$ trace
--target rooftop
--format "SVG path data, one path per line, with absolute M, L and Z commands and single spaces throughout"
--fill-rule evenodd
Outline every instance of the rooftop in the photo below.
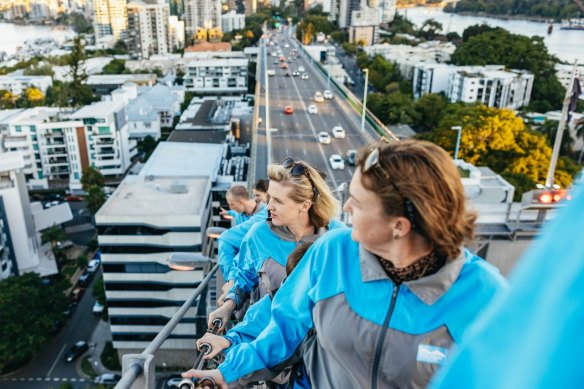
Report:
M 86 82 L 87 85 L 106 84 L 122 84 L 126 82 L 149 83 L 155 84 L 156 80 L 156 74 L 116 74 L 114 75 L 93 75 L 89 76 Z
M 227 42 L 214 42 L 216 43 L 208 42 L 202 42 L 195 45 L 185 47 L 185 53 L 190 52 L 206 52 L 210 51 L 223 52 L 231 52 L 231 44 Z
M 94 117 L 100 117 L 116 112 L 120 109 L 125 105 L 123 101 L 100 101 L 87 106 L 83 107 L 74 113 L 71 117 L 73 119 L 78 119 Z

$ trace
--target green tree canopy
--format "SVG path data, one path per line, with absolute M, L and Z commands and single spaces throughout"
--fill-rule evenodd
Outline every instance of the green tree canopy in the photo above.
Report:
M 414 104 L 414 108 L 417 114 L 414 118 L 414 125 L 417 130 L 425 132 L 436 129 L 442 116 L 442 114 L 447 104 L 446 98 L 442 95 L 434 94 L 424 94 Z
M 67 238 L 65 232 L 62 227 L 54 224 L 52 226 L 42 231 L 41 239 L 43 243 L 50 242 L 53 249 L 54 249 L 58 241 L 65 241 Z
M 103 175 L 102 175 L 100 171 L 93 167 L 89 166 L 84 169 L 82 174 L 81 181 L 82 187 L 84 191 L 88 190 L 90 186 L 94 186 L 103 187 L 105 184 L 105 179 Z
M 576 17 L 580 13 L 576 1 L 570 0 L 474 0 L 460 0 L 455 5 L 451 3 L 446 6 L 444 10 L 447 12 L 484 13 L 498 15 L 515 15 L 539 17 L 547 19 L 554 18 L 558 20 L 564 18 Z
M 523 175 L 527 178 L 521 178 L 522 182 L 544 183 L 546 178 L 552 151 L 545 136 L 530 130 L 525 126 L 521 118 L 515 116 L 513 112 L 507 109 L 499 109 L 477 104 L 467 105 L 461 103 L 449 105 L 445 110 L 436 131 L 429 133 L 418 135 L 419 138 L 430 140 L 447 150 L 453 152 L 456 144 L 457 132 L 450 130 L 452 126 L 462 125 L 462 130 L 459 153 L 459 158 L 478 166 L 487 166 L 504 177 L 509 176 L 519 181 L 518 175 Z M 558 165 L 555 176 L 556 183 L 564 187 L 570 186 L 572 175 L 565 167 Z
M 143 139 L 138 142 L 138 149 L 142 152 L 144 152 L 144 156 L 143 160 L 146 161 L 148 160 L 150 156 L 157 146 L 159 142 L 155 140 L 152 136 L 148 135 Z
M 104 192 L 102 187 L 95 185 L 90 185 L 87 190 L 86 189 L 87 194 L 85 198 L 87 207 L 91 214 L 95 215 L 99 210 L 106 200 L 106 196 Z
M 565 90 L 556 77 L 554 66 L 557 61 L 555 57 L 549 54 L 542 37 L 529 37 L 521 35 L 513 34 L 503 29 L 497 29 L 493 31 L 489 31 L 471 37 L 457 49 L 450 59 L 452 63 L 458 65 L 504 65 L 508 68 L 526 70 L 534 74 L 535 78 L 531 98 L 531 107 L 541 112 L 545 112 L 560 107 L 564 96 Z
M 47 285 L 43 284 L 38 274 L 34 273 L 26 273 L 20 276 L 10 277 L 0 282 L 0 373 L 4 373 L 15 369 L 25 364 L 40 348 L 50 337 L 55 325 L 63 319 L 63 312 L 67 306 L 68 301 L 63 292 L 68 285 L 66 281 L 52 282 Z

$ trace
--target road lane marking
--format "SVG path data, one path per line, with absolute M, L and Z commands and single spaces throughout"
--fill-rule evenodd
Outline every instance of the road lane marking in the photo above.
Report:
M 51 377 L 50 376 L 52 372 L 59 360 L 67 345 L 65 343 L 62 348 L 50 369 L 48 373 L 47 372 L 47 377 Z

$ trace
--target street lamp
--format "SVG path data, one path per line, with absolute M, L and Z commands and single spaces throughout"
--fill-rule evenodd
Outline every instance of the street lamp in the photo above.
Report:
M 460 126 L 453 126 L 452 125 L 451 130 L 456 131 L 458 131 L 457 139 L 454 156 L 454 160 L 458 160 L 458 155 L 460 142 L 461 136 L 462 127 Z
M 364 132 L 365 122 L 366 106 L 368 87 L 368 69 L 364 69 L 365 77 L 365 84 L 364 89 L 363 104 L 361 122 L 361 132 Z
M 171 254 L 168 259 L 168 266 L 174 270 L 183 271 L 188 271 L 203 267 L 208 264 L 213 263 L 213 259 L 199 254 L 187 252 L 177 252 Z

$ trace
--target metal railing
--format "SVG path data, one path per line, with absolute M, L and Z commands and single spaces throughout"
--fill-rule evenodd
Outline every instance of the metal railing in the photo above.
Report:
M 192 305 L 194 301 L 198 298 L 208 285 L 211 279 L 218 269 L 218 264 L 215 264 L 192 294 L 159 333 L 145 349 L 141 354 L 127 354 L 122 357 L 122 377 L 114 389 L 128 389 L 132 388 L 139 389 L 155 389 L 155 370 L 154 355 L 159 349 Z

